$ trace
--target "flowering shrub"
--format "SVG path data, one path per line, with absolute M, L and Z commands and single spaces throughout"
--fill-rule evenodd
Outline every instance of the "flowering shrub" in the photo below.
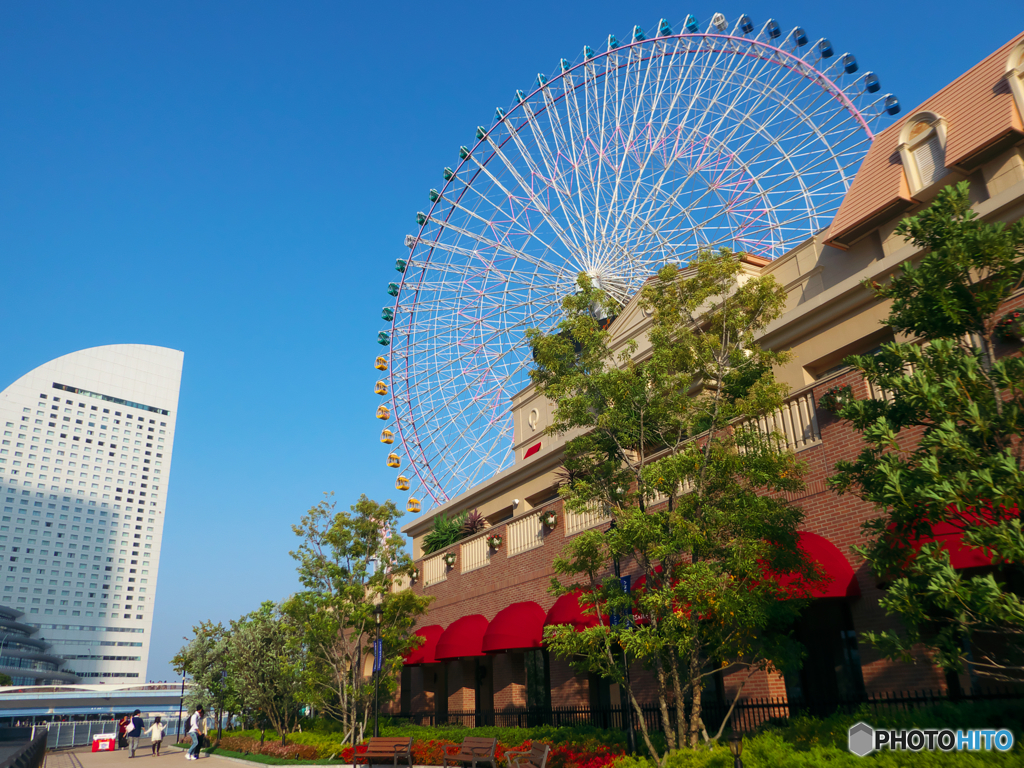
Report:
M 219 747 L 223 749 L 243 753 L 258 754 L 275 757 L 295 759 L 312 760 L 320 757 L 318 747 L 313 745 L 289 743 L 282 745 L 278 739 L 265 741 L 261 746 L 259 740 L 245 737 L 233 736 L 225 736 L 220 739 Z
M 243 735 L 224 736 L 219 745 L 226 750 L 294 759 L 313 760 L 326 760 L 331 758 L 350 764 L 353 756 L 352 746 L 340 744 L 340 734 L 327 734 L 308 732 L 289 734 L 287 744 L 282 747 L 278 737 L 272 737 L 269 732 L 261 750 L 258 737 L 253 739 L 251 730 Z M 536 740 L 542 743 L 552 743 L 552 749 L 548 761 L 548 768 L 609 768 L 615 760 L 624 756 L 624 749 L 620 743 L 605 744 L 599 738 L 588 736 L 570 741 L 553 743 L 545 738 Z M 455 755 L 460 747 L 462 732 L 450 738 L 414 738 L 412 752 L 413 764 L 423 766 L 441 766 L 445 752 Z M 495 753 L 497 764 L 503 768 L 507 765 L 506 753 L 511 752 L 528 752 L 533 745 L 534 739 L 514 740 L 514 736 L 503 741 L 499 738 Z M 359 744 L 356 749 L 359 753 L 365 752 L 366 744 Z M 518 729 L 509 729 L 510 736 Z
M 571 742 L 553 746 L 547 764 L 551 768 L 605 768 L 613 763 L 625 754 L 621 746 L 610 746 L 594 741 L 588 741 L 581 742 Z
M 487 543 L 490 548 L 495 549 L 500 548 L 503 542 L 502 535 L 495 534 L 487 537 Z

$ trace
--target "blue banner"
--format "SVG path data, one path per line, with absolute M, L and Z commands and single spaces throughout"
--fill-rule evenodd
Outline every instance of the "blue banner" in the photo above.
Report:
M 383 640 L 374 640 L 374 659 L 373 672 L 376 673 L 381 671 L 383 666 Z
M 620 587 L 623 593 L 629 595 L 631 592 L 631 576 L 627 575 L 619 578 Z M 620 617 L 617 613 L 613 612 L 610 615 L 610 626 L 618 626 L 620 621 Z M 627 618 L 627 626 L 631 625 L 631 621 Z

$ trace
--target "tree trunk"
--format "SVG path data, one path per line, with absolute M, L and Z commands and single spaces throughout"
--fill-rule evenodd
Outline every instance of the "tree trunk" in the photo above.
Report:
M 691 706 L 688 739 L 689 746 L 694 749 L 698 746 L 701 727 L 701 706 L 702 680 L 700 676 L 700 661 L 698 652 L 692 651 L 690 659 L 689 670 L 690 678 Z
M 676 750 L 677 742 L 673 727 L 672 729 L 667 699 L 667 686 L 665 669 L 661 659 L 657 658 L 655 664 L 657 678 L 658 698 L 659 706 L 662 722 L 662 729 L 666 737 L 667 745 L 669 750 Z
M 670 672 L 675 700 L 676 716 L 676 733 L 677 743 L 681 744 L 685 743 L 686 723 L 685 702 L 679 672 L 678 657 L 673 653 L 669 654 L 670 666 Z
M 658 765 L 663 765 L 667 754 L 659 756 L 651 740 L 642 709 L 636 699 L 631 690 L 627 688 L 627 693 L 628 699 L 637 714 L 641 732 L 646 746 L 650 754 L 656 761 Z

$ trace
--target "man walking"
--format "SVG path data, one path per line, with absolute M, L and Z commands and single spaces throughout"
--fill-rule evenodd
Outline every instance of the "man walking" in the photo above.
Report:
M 190 727 L 188 732 L 191 737 L 192 743 L 186 755 L 186 759 L 193 760 L 197 760 L 200 756 L 200 752 L 206 732 L 206 718 L 203 706 L 198 706 L 190 719 Z
M 129 723 L 126 729 L 126 735 L 128 740 L 129 758 L 133 758 L 138 747 L 139 741 L 144 725 L 143 721 L 140 715 L 140 710 L 136 709 L 132 715 Z

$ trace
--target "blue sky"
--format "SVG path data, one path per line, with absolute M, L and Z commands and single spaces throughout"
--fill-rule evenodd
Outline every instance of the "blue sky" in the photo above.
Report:
M 706 21 L 715 11 L 805 27 L 811 37 L 829 36 L 838 51 L 851 51 L 910 109 L 1021 30 L 1024 11 L 1005 1 L 918 2 L 690 4 L 590 1 L 490 3 L 202 2 L 86 3 L 0 3 L 0 266 L 1 388 L 41 363 L 78 349 L 110 343 L 150 343 L 184 350 L 185 358 L 149 668 L 150 679 L 171 679 L 169 660 L 193 624 L 205 619 L 227 621 L 269 599 L 281 600 L 296 588 L 290 525 L 327 490 L 346 506 L 363 493 L 380 500 L 397 495 L 378 442 L 372 367 L 385 290 L 417 212 L 475 129 L 543 71 L 614 33 L 624 40 L 635 23 L 652 30 L 663 15 L 677 25 L 689 12 Z

